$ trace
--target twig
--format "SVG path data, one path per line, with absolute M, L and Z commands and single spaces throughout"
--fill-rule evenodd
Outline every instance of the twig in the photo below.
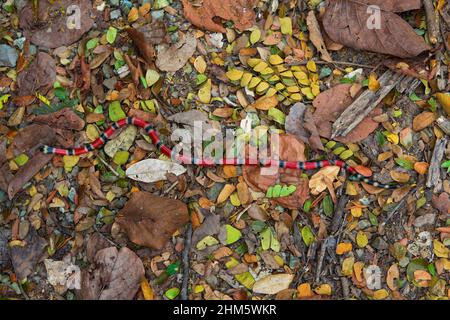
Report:
M 103 238 L 107 241 L 114 246 L 118 248 L 121 246 L 119 245 L 118 244 L 111 240 L 107 237 L 101 232 L 100 232 L 95 224 L 95 222 L 93 225 L 93 229 Z
M 439 127 L 449 136 L 450 136 L 450 121 L 443 116 L 440 116 L 436 121 Z
M 435 146 L 431 160 L 428 173 L 426 185 L 429 189 L 430 188 L 434 187 L 433 192 L 437 193 L 441 191 L 442 189 L 441 169 L 440 167 L 442 158 L 443 158 L 445 150 L 448 140 L 446 136 L 437 140 Z
M 190 225 L 189 223 L 186 233 L 185 243 L 183 252 L 182 256 L 183 268 L 183 277 L 181 293 L 181 299 L 183 300 L 187 300 L 188 298 L 188 292 L 189 272 L 190 266 L 189 259 L 189 255 L 191 246 L 192 236 L 192 232 L 193 232 L 191 223 Z
M 119 173 L 106 162 L 101 156 L 97 155 L 97 156 L 104 165 L 113 172 L 113 174 L 117 176 L 118 177 L 120 177 Z
M 356 127 L 373 110 L 378 106 L 378 105 L 405 76 L 394 72 L 390 70 L 388 70 L 381 76 L 379 80 L 381 87 L 377 92 L 369 90 L 364 91 L 340 116 L 334 123 L 331 139 L 341 136 L 344 137 Z
M 325 65 L 332 64 L 337 65 L 352 66 L 357 67 L 370 69 L 374 69 L 376 66 L 371 65 L 361 64 L 343 61 L 334 61 L 330 62 L 319 60 L 320 61 L 315 61 L 316 64 L 321 65 Z M 307 63 L 307 61 L 300 61 L 298 62 L 294 62 L 286 64 L 287 66 L 306 65 Z
M 25 298 L 26 300 L 30 300 L 29 296 L 27 294 L 23 288 L 23 287 L 20 281 L 18 279 L 17 282 L 19 289 L 21 293 Z
M 439 39 L 440 30 L 439 25 L 439 13 L 436 11 L 432 0 L 423 0 L 423 2 L 426 14 L 427 26 L 428 36 L 430 43 L 434 45 L 440 42 Z

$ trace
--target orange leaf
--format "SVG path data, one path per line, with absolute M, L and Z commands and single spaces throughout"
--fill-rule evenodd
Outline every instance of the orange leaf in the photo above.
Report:
M 346 253 L 351 251 L 352 249 L 352 244 L 350 243 L 346 243 L 342 242 L 344 243 L 339 243 L 336 248 L 336 254 L 341 255 L 345 254 Z
M 420 174 L 421 175 L 425 175 L 428 170 L 429 164 L 425 162 L 416 162 L 414 165 L 414 170 Z
M 148 282 L 146 278 L 143 278 L 141 282 L 141 289 L 145 300 L 154 300 L 154 295 L 153 290 Z
M 358 173 L 366 177 L 371 177 L 373 173 L 372 173 L 371 169 L 366 167 L 362 165 L 358 165 L 353 168 L 358 172 Z
M 309 283 L 303 283 L 299 285 L 297 289 L 299 299 L 300 298 L 310 297 L 314 295 L 312 289 L 311 291 L 311 287 Z

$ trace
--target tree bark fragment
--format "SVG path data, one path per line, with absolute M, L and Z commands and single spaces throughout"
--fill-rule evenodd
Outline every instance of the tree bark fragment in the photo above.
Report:
M 431 160 L 426 183 L 427 188 L 433 188 L 433 193 L 437 193 L 441 191 L 443 186 L 441 172 L 441 162 L 443 158 L 446 146 L 448 142 L 447 136 L 437 140 L 435 146 Z

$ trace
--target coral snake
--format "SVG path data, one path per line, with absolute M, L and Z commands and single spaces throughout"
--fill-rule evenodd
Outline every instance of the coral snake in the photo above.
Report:
M 201 166 L 224 165 L 257 165 L 265 167 L 275 166 L 277 167 L 304 170 L 312 170 L 322 168 L 328 166 L 338 166 L 347 171 L 350 175 L 348 180 L 366 183 L 375 187 L 387 189 L 394 189 L 400 186 L 397 184 L 383 184 L 372 180 L 360 174 L 352 167 L 340 160 L 309 161 L 305 162 L 262 159 L 258 161 L 247 159 L 239 159 L 235 158 L 231 159 L 200 159 L 177 154 L 173 154 L 172 150 L 163 144 L 159 137 L 157 132 L 151 124 L 141 119 L 133 117 L 126 117 L 114 123 L 108 128 L 93 142 L 82 147 L 68 149 L 64 149 L 47 146 L 43 146 L 41 149 L 42 152 L 48 154 L 71 155 L 79 155 L 84 154 L 99 148 L 106 143 L 106 142 L 113 134 L 118 129 L 128 125 L 134 125 L 144 129 L 151 139 L 153 143 L 161 153 L 170 158 L 175 159 L 184 164 L 192 164 Z

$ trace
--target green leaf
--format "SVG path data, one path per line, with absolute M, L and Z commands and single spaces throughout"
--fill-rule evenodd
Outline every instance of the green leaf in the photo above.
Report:
M 423 197 L 419 198 L 416 202 L 416 210 L 420 208 L 426 204 L 426 197 Z
M 92 38 L 94 39 L 90 39 L 86 44 L 86 50 L 90 50 L 94 49 L 97 45 L 99 41 L 99 39 L 97 38 Z
M 11 95 L 9 94 L 5 94 L 1 96 L 0 99 L 0 109 L 1 111 L 4 107 L 4 105 L 8 100 Z
M 301 232 L 302 238 L 306 246 L 309 246 L 314 242 L 315 238 L 311 228 L 307 225 L 301 229 Z
M 345 84 L 351 84 L 355 82 L 356 80 L 356 75 L 352 77 L 345 77 L 340 80 L 340 83 Z
M 369 212 L 369 221 L 371 222 L 372 226 L 378 226 L 378 220 L 376 215 L 371 212 Z
M 324 212 L 327 216 L 331 216 L 333 214 L 334 210 L 334 205 L 332 200 L 330 196 L 331 195 L 326 195 L 323 200 L 322 203 L 322 207 L 324 211 Z
M 126 115 L 124 111 L 122 109 L 119 101 L 112 101 L 114 102 L 110 103 L 108 111 L 109 113 L 109 118 L 113 121 L 115 122 L 126 117 Z
M 180 261 L 178 261 L 176 262 L 171 264 L 166 268 L 166 272 L 169 276 L 176 275 L 174 274 L 178 273 L 180 265 Z
M 434 97 L 432 97 L 427 101 L 431 108 L 430 108 L 432 112 L 436 112 L 437 108 L 437 103 Z
M 59 100 L 63 101 L 67 99 L 69 95 L 65 88 L 62 87 L 58 87 L 54 89 L 54 93 L 56 97 L 58 97 Z
M 280 110 L 274 107 L 268 110 L 268 116 L 278 123 L 284 125 L 285 123 L 286 115 Z
M 228 224 L 226 226 L 225 224 L 227 237 L 226 239 L 226 243 L 228 244 L 231 244 L 237 241 L 241 238 L 242 235 L 240 231 L 232 226 Z
M 196 78 L 196 85 L 198 86 L 202 84 L 209 79 L 208 78 L 205 74 L 198 74 Z
M 110 26 L 107 32 L 106 37 L 107 41 L 109 44 L 113 44 L 115 42 L 117 34 L 117 29 L 111 26 Z
M 375 138 L 379 146 L 383 146 L 386 142 L 386 138 L 385 137 L 381 131 L 377 131 L 375 134 Z
M 305 201 L 303 207 L 303 209 L 307 214 L 310 210 L 312 205 L 312 201 L 313 200 L 309 199 Z
M 263 250 L 267 250 L 270 248 L 271 240 L 271 232 L 269 226 L 262 231 L 260 235 L 261 239 L 261 246 Z
M 25 153 L 21 154 L 14 158 L 14 162 L 19 166 L 23 166 L 24 165 L 28 162 L 29 158 Z
M 409 99 L 414 102 L 421 101 L 423 100 L 415 94 L 417 93 L 415 93 L 414 92 L 410 94 Z
M 414 166 L 413 166 L 412 162 L 406 159 L 402 158 L 396 158 L 395 161 L 399 166 L 408 170 L 412 170 Z
M 180 289 L 175 287 L 173 288 L 171 288 L 166 291 L 165 294 L 166 297 L 171 300 L 175 299 L 179 294 L 180 293 Z
M 280 197 L 281 189 L 282 189 L 281 185 L 278 184 L 274 186 L 273 191 L 273 197 L 278 197 L 276 198 Z
M 321 79 L 331 75 L 332 74 L 332 70 L 328 67 L 323 67 L 322 69 L 321 67 L 319 78 Z

